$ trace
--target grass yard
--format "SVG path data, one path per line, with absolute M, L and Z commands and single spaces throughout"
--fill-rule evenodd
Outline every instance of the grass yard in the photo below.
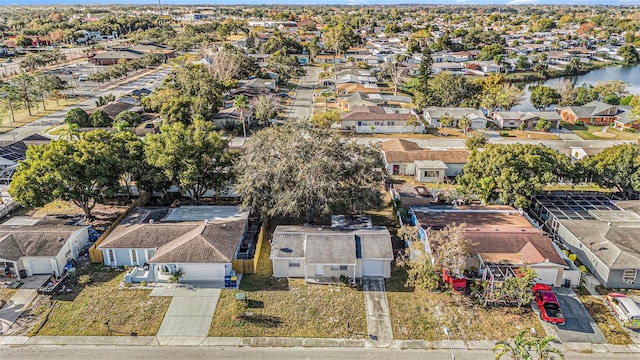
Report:
M 606 132 L 602 132 L 605 126 L 581 126 L 562 122 L 562 126 L 567 129 L 570 130 L 577 135 L 586 140 L 639 140 L 640 134 L 621 131 L 609 127 Z
M 17 289 L 0 288 L 0 308 L 5 305 L 8 300 L 17 292 Z
M 592 295 L 579 295 L 580 300 L 592 317 L 605 337 L 609 344 L 620 345 L 625 345 L 632 344 L 633 342 L 629 335 L 602 300 Z
M 91 273 L 92 281 L 83 288 L 77 284 L 71 284 L 74 291 L 54 296 L 56 303 L 50 313 L 47 321 L 37 335 L 92 336 L 121 335 L 128 336 L 131 332 L 135 332 L 140 336 L 152 336 L 157 333 L 171 299 L 166 297 L 150 297 L 151 290 L 134 290 L 124 289 L 118 290 L 118 286 L 125 272 L 105 271 L 95 271 Z M 110 334 L 105 325 L 105 320 L 109 320 L 110 328 L 114 332 Z
M 269 259 L 270 251 L 269 243 L 266 238 L 262 246 L 258 265 L 257 274 L 244 276 L 240 285 L 240 290 L 223 290 L 220 297 L 209 331 L 209 336 L 239 336 L 243 337 L 260 336 L 287 337 L 350 337 L 345 324 L 349 323 L 355 334 L 366 334 L 366 324 L 363 292 L 346 286 L 308 285 L 301 279 L 290 280 L 284 279 L 273 279 L 272 274 L 272 265 Z M 235 296 L 240 291 L 244 291 L 248 300 L 248 309 L 241 311 L 252 312 L 253 316 L 244 316 L 237 318 L 238 310 Z M 274 224 L 268 233 L 272 234 Z
M 6 129 L 3 131 L 9 131 L 12 127 L 14 128 L 22 126 L 66 108 L 86 100 L 84 97 L 75 97 L 77 98 L 63 99 L 60 100 L 58 105 L 55 100 L 50 99 L 46 100 L 46 106 L 47 110 L 42 110 L 42 102 L 36 102 L 35 104 L 36 108 L 32 109 L 32 115 L 30 116 L 26 110 L 15 110 L 15 120 L 12 125 L 10 116 L 6 111 L 0 112 L 1 126 Z
M 596 184 L 576 184 L 572 185 L 568 184 L 554 184 L 545 186 L 544 191 L 583 191 L 588 192 L 592 191 L 601 192 L 610 192 L 615 190 L 600 187 Z
M 509 138 L 525 139 L 542 140 L 557 140 L 560 138 L 556 135 L 551 133 L 534 131 L 509 130 L 507 131 L 503 130 L 497 132 L 500 133 L 505 132 L 509 134 Z
M 534 312 L 525 306 L 521 310 L 505 307 L 485 308 L 474 302 L 470 298 L 453 291 L 437 293 L 404 287 L 406 276 L 403 269 L 394 268 L 392 272 L 392 278 L 386 281 L 387 296 L 389 305 L 394 337 L 396 339 L 416 339 L 430 341 L 447 340 L 442 330 L 445 326 L 451 328 L 451 339 L 462 340 L 503 340 L 512 338 L 520 331 L 534 327 L 539 334 L 545 333 Z

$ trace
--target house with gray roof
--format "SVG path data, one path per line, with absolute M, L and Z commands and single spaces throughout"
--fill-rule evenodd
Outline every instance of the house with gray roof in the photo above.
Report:
M 367 277 L 380 277 L 389 278 L 391 274 L 391 263 L 393 256 L 390 233 L 385 227 L 340 227 L 336 228 L 322 227 L 288 226 L 279 225 L 275 230 L 271 243 L 271 256 L 274 277 L 285 277 L 304 278 L 306 282 L 315 283 L 338 282 L 341 275 L 349 277 L 354 281 L 358 278 Z
M 573 124 L 580 124 L 601 126 L 612 125 L 617 120 L 623 118 L 627 110 L 619 106 L 609 104 L 595 100 L 580 106 L 570 106 L 563 108 L 557 108 L 563 121 Z
M 231 262 L 237 258 L 244 241 L 248 226 L 248 213 L 242 211 L 236 206 L 184 206 L 177 208 L 136 208 L 103 240 L 97 248 L 102 251 L 105 265 L 114 266 L 126 266 L 133 268 L 125 276 L 126 282 L 157 282 L 168 281 L 170 275 L 178 271 L 182 273 L 181 281 L 200 281 L 215 282 L 224 281 L 225 276 L 235 275 Z
M 640 201 L 613 201 L 602 195 L 572 193 L 547 195 L 536 198 L 533 210 L 554 236 L 569 249 L 606 288 L 619 288 L 640 289 Z
M 529 111 L 525 112 L 521 111 L 498 111 L 493 113 L 491 119 L 493 123 L 502 129 L 512 129 L 519 128 L 523 123 L 525 128 L 533 130 L 541 119 L 549 120 L 551 129 L 559 129 L 562 119 L 558 113 L 554 111 Z
M 62 274 L 66 265 L 71 259 L 78 260 L 88 240 L 88 226 L 82 225 L 81 217 L 57 216 L 48 216 L 43 218 L 21 217 L 13 217 L 0 225 L 0 275 L 20 279 L 26 276 L 38 275 L 42 274 L 47 275 L 54 274 L 58 276 Z
M 471 108 L 459 107 L 426 107 L 423 111 L 425 121 L 429 127 L 441 127 L 442 125 L 440 120 L 444 117 L 449 117 L 451 121 L 450 127 L 457 127 L 458 122 L 464 117 L 470 120 L 470 129 L 484 129 L 489 119 L 479 110 Z

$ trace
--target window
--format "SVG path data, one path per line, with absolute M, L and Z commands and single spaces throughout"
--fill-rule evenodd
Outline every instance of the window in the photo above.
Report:
M 108 250 L 109 260 L 110 264 L 115 264 L 115 257 L 113 248 Z
M 347 265 L 332 265 L 331 268 L 332 271 L 346 271 L 347 269 Z
M 290 260 L 289 263 L 289 267 L 300 267 L 300 260 Z
M 630 269 L 632 270 L 624 270 L 623 275 L 623 283 L 628 284 L 634 284 L 637 274 L 637 270 Z
M 438 177 L 439 175 L 438 171 L 434 171 L 428 170 L 424 172 L 424 176 L 429 178 Z
M 131 257 L 132 265 L 136 265 L 138 264 L 137 255 L 137 250 L 133 249 L 131 249 Z

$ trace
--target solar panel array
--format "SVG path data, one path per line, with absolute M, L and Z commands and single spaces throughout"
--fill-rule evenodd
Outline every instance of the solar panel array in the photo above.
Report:
M 568 195 L 544 195 L 537 197 L 537 201 L 542 205 L 559 220 L 595 220 L 595 218 L 589 214 L 589 210 L 623 210 L 616 206 L 608 197 L 601 195 L 573 194 Z

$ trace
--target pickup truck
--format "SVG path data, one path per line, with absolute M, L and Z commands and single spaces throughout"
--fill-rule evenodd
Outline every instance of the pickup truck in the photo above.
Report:
M 540 315 L 543 320 L 554 324 L 561 325 L 565 324 L 565 319 L 560 308 L 560 305 L 556 295 L 551 287 L 545 284 L 535 284 L 532 289 L 536 303 L 540 312 Z

